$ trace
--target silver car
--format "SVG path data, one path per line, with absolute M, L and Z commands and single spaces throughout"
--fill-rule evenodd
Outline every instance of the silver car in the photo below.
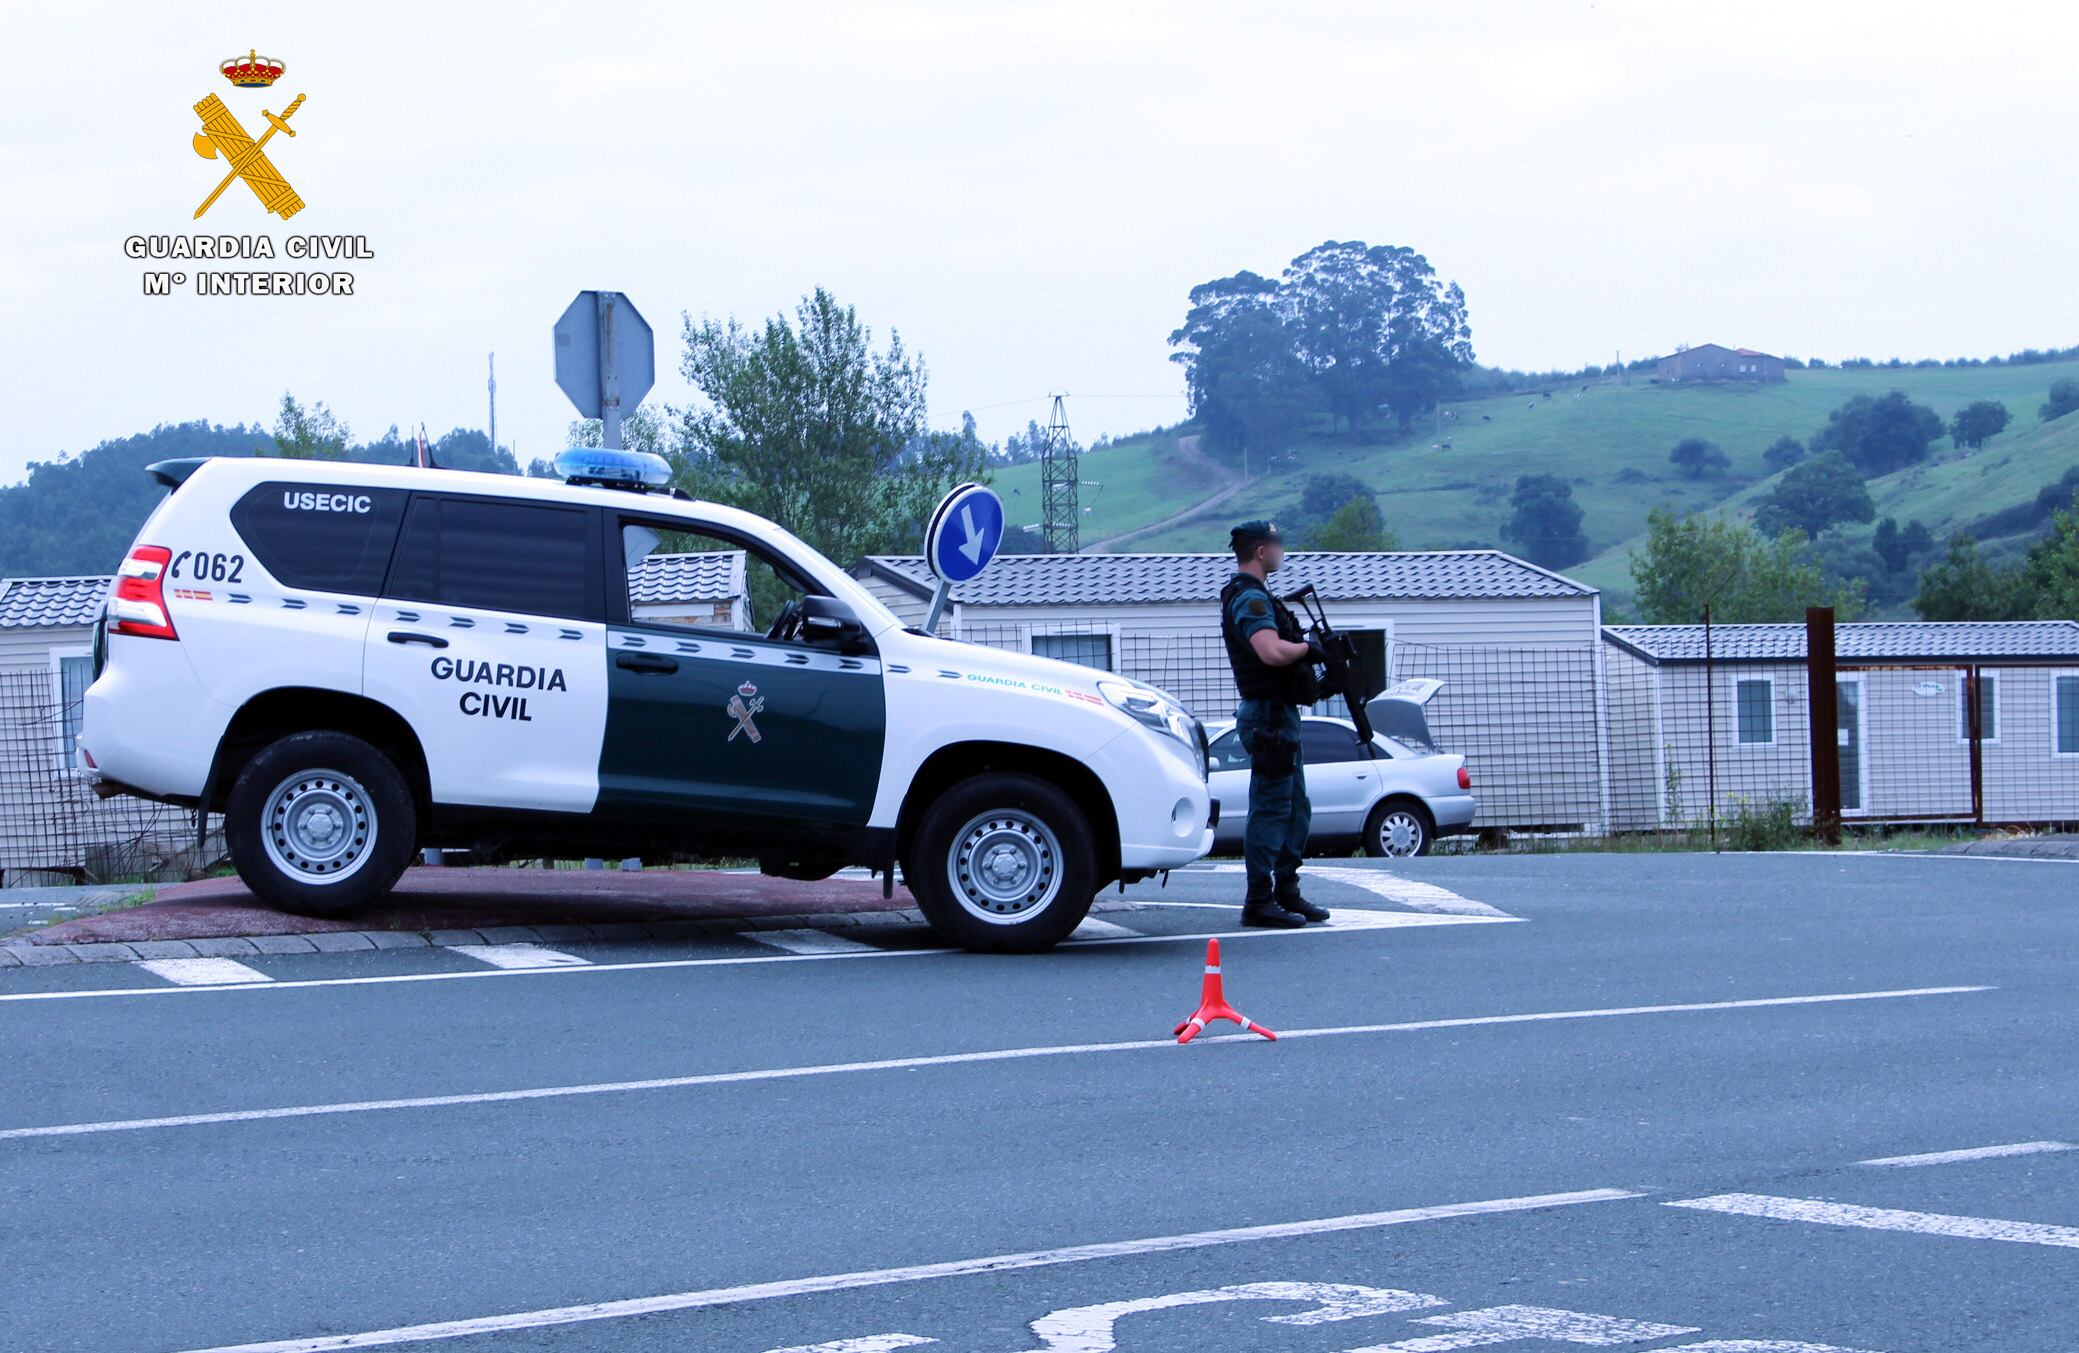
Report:
M 1464 757 L 1443 753 L 1430 733 L 1423 708 L 1443 683 L 1426 678 L 1396 683 L 1366 705 L 1376 733 L 1369 753 L 1350 720 L 1310 714 L 1302 717 L 1302 750 L 1307 791 L 1313 810 L 1310 849 L 1313 853 L 1346 853 L 1353 845 L 1374 856 L 1414 856 L 1428 853 L 1438 836 L 1470 831 L 1477 807 Z M 1250 763 L 1232 722 L 1209 725 L 1211 791 L 1219 806 L 1215 849 L 1239 850 L 1248 816 Z

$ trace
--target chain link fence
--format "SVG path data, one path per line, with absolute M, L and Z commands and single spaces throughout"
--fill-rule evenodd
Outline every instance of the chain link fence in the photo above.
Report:
M 192 812 L 125 796 L 100 800 L 72 764 L 85 682 L 72 672 L 0 671 L 0 885 L 70 880 L 88 882 L 182 878 L 199 865 Z M 220 828 L 214 818 L 205 856 L 221 854 Z

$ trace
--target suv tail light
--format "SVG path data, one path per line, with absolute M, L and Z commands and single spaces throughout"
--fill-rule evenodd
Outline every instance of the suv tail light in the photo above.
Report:
M 1472 787 L 1469 772 L 1462 764 L 1457 771 L 1457 782 L 1460 789 L 1468 790 Z
M 172 553 L 165 547 L 142 545 L 134 548 L 119 569 L 114 596 L 109 607 L 110 632 L 117 634 L 158 639 L 178 639 L 165 603 L 163 584 Z

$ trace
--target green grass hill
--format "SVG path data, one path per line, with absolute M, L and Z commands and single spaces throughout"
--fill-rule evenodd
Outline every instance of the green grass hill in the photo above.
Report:
M 1744 514 L 1773 481 L 1761 454 L 1780 435 L 1808 440 L 1824 426 L 1829 412 L 1854 396 L 1900 390 L 1948 418 L 1967 403 L 1987 398 L 2005 403 L 2014 417 L 2007 430 L 1973 453 L 1941 440 L 1923 464 L 1869 481 L 1879 515 L 1921 519 L 1939 540 L 2000 509 L 2033 500 L 2039 489 L 2079 464 L 2079 413 L 2044 425 L 2036 413 L 2053 381 L 2079 375 L 2079 361 L 2049 364 L 1935 368 L 1829 368 L 1791 371 L 1785 383 L 1760 387 L 1664 387 L 1638 375 L 1551 387 L 1549 399 L 1536 391 L 1447 404 L 1442 430 L 1426 419 L 1405 439 L 1352 441 L 1347 435 L 1313 435 L 1248 469 L 1254 482 L 1206 510 L 1200 505 L 1243 480 L 1239 457 L 1199 453 L 1190 426 L 1132 437 L 1082 457 L 1083 547 L 1140 551 L 1221 549 L 1231 518 L 1290 513 L 1306 475 L 1334 471 L 1352 473 L 1373 487 L 1387 522 L 1407 548 L 1498 546 L 1513 484 L 1519 475 L 1549 473 L 1567 479 L 1582 510 L 1592 556 L 1564 570 L 1623 599 L 1629 590 L 1627 554 L 1641 539 L 1649 510 L 1664 504 L 1685 512 L 1717 508 Z M 1684 479 L 1666 459 L 1676 441 L 1692 435 L 1714 441 L 1732 458 L 1726 475 L 1702 480 Z M 1037 465 L 999 469 L 994 479 L 1015 524 L 1037 523 L 1041 508 Z

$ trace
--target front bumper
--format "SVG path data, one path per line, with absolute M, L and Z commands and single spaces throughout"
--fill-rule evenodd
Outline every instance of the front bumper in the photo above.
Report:
M 1090 760 L 1091 768 L 1110 790 L 1119 831 L 1120 869 L 1129 873 L 1182 867 L 1206 855 L 1213 847 L 1213 802 L 1205 779 L 1199 773 L 1191 750 L 1167 736 L 1131 728 L 1104 745 Z

